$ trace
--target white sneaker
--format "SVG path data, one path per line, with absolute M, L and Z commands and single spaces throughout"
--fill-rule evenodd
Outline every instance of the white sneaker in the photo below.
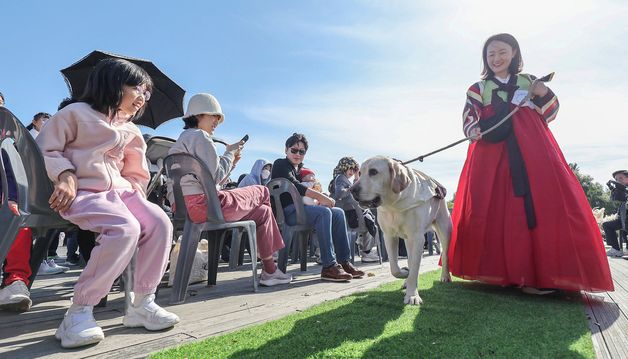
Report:
M 161 330 L 172 327 L 180 321 L 179 317 L 175 314 L 167 311 L 155 303 L 155 294 L 151 294 L 144 297 L 137 307 L 135 303 L 127 308 L 126 314 L 123 319 L 123 325 L 126 327 L 143 327 L 151 331 Z
M 608 256 L 611 257 L 616 257 L 620 258 L 624 256 L 624 252 L 623 251 L 612 248 L 606 252 L 607 257 Z
M 39 269 L 38 270 L 37 275 L 51 275 L 56 274 L 63 273 L 63 270 L 60 268 L 50 267 L 47 261 L 45 259 L 40 265 Z
M 76 308 L 71 307 L 66 313 L 64 319 L 55 334 L 55 338 L 61 341 L 62 348 L 73 348 L 98 343 L 104 339 L 104 334 L 102 330 L 97 324 L 93 316 L 93 306 L 76 306 Z
M 283 284 L 289 284 L 292 280 L 292 275 L 283 272 L 277 268 L 274 273 L 270 274 L 262 270 L 260 278 L 259 284 L 263 286 L 269 286 L 267 287 Z
M 30 294 L 28 289 L 24 282 L 20 281 L 16 281 L 2 289 L 0 289 L 0 309 L 19 312 L 23 312 L 27 311 L 31 308 L 32 302 L 30 298 Z
M 46 261 L 49 267 L 53 268 L 57 268 L 61 269 L 63 273 L 67 272 L 70 268 L 65 266 L 58 265 L 55 261 L 54 259 L 49 259 Z
M 370 263 L 379 262 L 379 256 L 377 255 L 375 250 L 371 250 L 369 253 L 361 252 L 360 253 L 361 261 L 364 263 Z

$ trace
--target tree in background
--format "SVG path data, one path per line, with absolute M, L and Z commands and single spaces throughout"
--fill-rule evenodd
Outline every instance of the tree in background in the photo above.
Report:
M 614 202 L 610 198 L 610 191 L 603 185 L 594 181 L 592 176 L 581 173 L 577 163 L 569 163 L 570 167 L 578 179 L 585 193 L 591 207 L 604 208 L 607 215 L 615 213 L 619 204 Z

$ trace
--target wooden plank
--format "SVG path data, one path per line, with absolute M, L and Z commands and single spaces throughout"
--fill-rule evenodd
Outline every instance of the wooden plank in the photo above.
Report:
M 596 353 L 596 358 L 606 359 L 610 359 L 611 355 L 606 345 L 603 334 L 597 319 L 595 316 L 595 312 L 591 306 L 591 296 L 585 293 L 583 296 L 583 301 L 585 305 L 585 314 L 586 312 L 589 327 L 592 333 L 592 341 L 594 349 Z
M 628 341 L 628 319 L 621 312 L 618 306 L 607 293 L 588 294 L 590 307 L 593 312 L 596 322 L 600 329 L 609 353 L 612 358 L 628 358 L 628 354 L 626 348 Z

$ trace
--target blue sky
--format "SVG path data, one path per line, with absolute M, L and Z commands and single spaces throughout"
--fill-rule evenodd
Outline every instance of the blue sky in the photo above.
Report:
M 26 124 L 37 111 L 53 112 L 68 92 L 59 71 L 95 49 L 151 60 L 187 91 L 186 99 L 198 92 L 213 93 L 221 103 L 226 119 L 215 134 L 233 143 L 247 133 L 251 136 L 234 176 L 249 171 L 256 158 L 276 159 L 283 156 L 283 141 L 294 132 L 306 133 L 311 145 L 305 161 L 326 187 L 338 158 L 353 155 L 359 162 L 378 153 L 406 160 L 462 138 L 461 115 L 467 87 L 480 78 L 482 42 L 493 33 L 510 32 L 520 40 L 526 72 L 538 75 L 557 72 L 552 87 L 561 101 L 561 111 L 551 128 L 569 162 L 577 162 L 584 173 L 591 174 L 599 182 L 605 182 L 613 170 L 628 167 L 624 149 L 628 136 L 625 118 L 628 111 L 628 55 L 626 50 L 628 5 L 625 1 L 451 1 L 242 1 L 217 2 L 185 1 L 111 1 L 103 2 L 26 0 L 0 3 L 1 26 L 3 37 L 0 58 L 0 91 L 5 94 L 7 106 Z M 466 143 L 412 166 L 433 175 L 454 193 L 465 156 Z M 182 127 L 178 118 L 154 130 L 142 128 L 142 132 L 177 137 Z

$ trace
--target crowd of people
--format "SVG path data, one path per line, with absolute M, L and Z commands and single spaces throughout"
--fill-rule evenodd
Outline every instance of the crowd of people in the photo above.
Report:
M 602 239 L 581 186 L 567 164 L 547 124 L 556 118 L 559 105 L 556 94 L 533 76 L 522 73 L 523 59 L 516 39 L 505 33 L 489 37 L 482 50 L 484 69 L 481 80 L 469 87 L 463 119 L 464 133 L 472 138 L 460 178 L 453 213 L 453 234 L 448 254 L 452 275 L 503 286 L 517 286 L 529 293 L 542 294 L 556 290 L 613 291 L 613 286 Z M 105 335 L 93 316 L 93 308 L 106 294 L 137 251 L 132 302 L 122 320 L 123 326 L 160 330 L 177 325 L 180 317 L 155 304 L 155 292 L 166 270 L 172 243 L 172 223 L 162 208 L 148 200 L 146 190 L 150 175 L 145 158 L 146 144 L 134 121 L 143 113 L 154 89 L 152 79 L 143 69 L 126 60 L 112 58 L 100 61 L 93 69 L 82 96 L 63 102 L 57 114 L 36 113 L 28 129 L 43 153 L 46 170 L 55 187 L 49 202 L 52 209 L 81 229 L 67 234 L 68 263 L 78 263 L 77 236 L 86 236 L 97 242 L 84 255 L 85 266 L 75 284 L 73 300 L 55 334 L 66 349 L 100 342 Z M 303 199 L 307 220 L 317 233 L 322 280 L 346 282 L 366 275 L 352 263 L 347 226 L 355 228 L 361 215 L 370 233 L 358 242 L 362 262 L 378 261 L 375 241 L 379 230 L 371 210 L 340 209 L 335 201 L 352 200 L 349 188 L 360 175 L 358 162 L 351 157 L 342 157 L 334 169 L 327 195 L 313 171 L 303 164 L 310 145 L 304 134 L 294 133 L 282 144 L 285 156 L 272 162 L 259 158 L 235 188 L 225 189 L 227 180 L 242 155 L 244 140 L 228 145 L 220 155 L 212 137 L 218 126 L 226 120 L 217 98 L 202 92 L 191 97 L 182 120 L 184 129 L 168 153 L 190 153 L 206 165 L 214 179 L 222 211 L 226 221 L 252 220 L 256 223 L 257 253 L 262 265 L 261 286 L 289 285 L 294 278 L 278 268 L 273 259 L 285 244 L 274 216 L 267 184 L 271 179 L 283 178 L 292 183 Z M 0 309 L 26 311 L 32 305 L 29 293 L 31 229 L 21 228 L 4 262 Z M 188 175 L 180 182 L 189 219 L 196 223 L 206 222 L 207 196 L 197 178 Z M 615 231 L 625 228 L 622 220 L 604 224 L 610 257 L 623 255 Z M 15 215 L 20 215 L 8 157 L 4 151 L 1 156 L 8 175 L 8 188 L 1 189 Z M 54 262 L 58 243 L 53 244 L 38 274 L 68 270 Z M 296 207 L 291 197 L 280 198 L 287 224 L 296 224 Z M 486 131 L 516 107 L 521 107 L 498 131 Z M 613 173 L 615 180 L 628 186 L 628 170 Z M 172 183 L 167 181 L 168 199 L 173 203 Z M 531 100 L 521 104 L 522 94 L 532 94 Z M 6 102 L 0 92 L 0 107 Z

